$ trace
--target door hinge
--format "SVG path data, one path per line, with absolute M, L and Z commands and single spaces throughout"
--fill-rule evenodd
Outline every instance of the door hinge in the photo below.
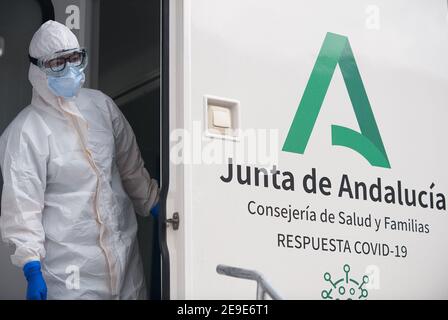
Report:
M 170 225 L 172 225 L 173 230 L 178 230 L 179 228 L 180 220 L 179 213 L 177 212 L 175 212 L 172 217 L 171 219 L 167 219 L 166 222 L 167 226 Z

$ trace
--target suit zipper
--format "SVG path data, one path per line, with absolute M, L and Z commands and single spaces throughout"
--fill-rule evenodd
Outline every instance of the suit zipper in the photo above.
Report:
M 91 153 L 86 146 L 83 138 L 80 132 L 79 125 L 76 119 L 70 114 L 65 111 L 68 114 L 74 124 L 75 128 L 80 140 L 83 151 L 90 165 L 94 171 L 97 178 L 94 201 L 94 210 L 96 215 L 96 219 L 95 219 L 100 226 L 99 241 L 99 245 L 103 252 L 105 256 L 109 270 L 110 278 L 111 283 L 110 283 L 112 295 L 117 294 L 116 289 L 116 277 L 112 269 L 109 257 L 109 253 L 103 243 L 103 235 L 102 228 L 104 228 L 103 220 L 102 222 L 100 212 L 98 205 L 98 198 L 100 186 L 100 174 L 97 166 L 94 161 Z

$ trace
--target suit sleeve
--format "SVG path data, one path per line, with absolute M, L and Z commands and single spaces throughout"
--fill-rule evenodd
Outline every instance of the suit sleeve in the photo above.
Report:
M 1 166 L 4 183 L 2 191 L 0 225 L 0 229 L 3 241 L 15 245 L 15 251 L 11 258 L 13 264 L 20 267 L 31 261 L 39 261 L 45 257 L 45 250 L 44 246 L 45 236 L 42 220 L 42 214 L 44 207 L 44 196 L 46 185 L 47 161 L 48 155 L 33 140 L 29 135 L 15 128 L 14 132 L 9 133 L 4 136 L 0 144 Z
M 150 216 L 150 211 L 157 203 L 159 199 L 159 190 L 157 181 L 151 177 L 145 167 L 133 130 L 122 113 L 112 100 L 108 98 L 107 101 L 111 110 L 112 114 L 113 127 L 115 140 L 117 164 L 124 187 L 132 201 L 135 209 L 138 214 L 142 216 Z

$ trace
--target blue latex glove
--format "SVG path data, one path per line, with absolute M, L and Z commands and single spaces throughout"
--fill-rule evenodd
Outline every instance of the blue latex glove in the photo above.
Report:
M 151 215 L 155 218 L 159 216 L 160 208 L 160 203 L 157 203 L 151 210 Z
M 41 265 L 39 261 L 33 261 L 28 263 L 23 267 L 23 271 L 26 278 L 28 282 L 26 298 L 28 300 L 47 300 L 47 289 L 45 281 L 42 275 L 41 269 Z

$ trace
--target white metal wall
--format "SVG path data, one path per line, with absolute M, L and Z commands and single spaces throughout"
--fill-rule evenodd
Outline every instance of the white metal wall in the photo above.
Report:
M 362 157 L 351 149 L 331 146 L 331 125 L 336 124 L 359 130 L 350 100 L 339 68 L 335 73 L 304 156 L 279 151 L 278 169 L 293 172 L 299 185 L 302 177 L 316 168 L 319 176 L 328 176 L 336 186 L 342 174 L 347 173 L 353 179 L 374 183 L 378 176 L 391 185 L 400 180 L 409 187 L 427 191 L 434 182 L 436 192 L 448 193 L 448 175 L 445 169 L 448 157 L 444 147 L 447 138 L 448 70 L 447 3 L 443 0 L 373 0 L 308 1 L 286 0 L 273 1 L 265 0 L 173 0 L 171 53 L 172 127 L 193 131 L 194 121 L 203 121 L 203 95 L 215 95 L 241 101 L 242 128 L 279 129 L 279 150 L 285 139 L 326 34 L 331 32 L 347 36 L 352 47 L 392 168 L 388 169 L 373 167 Z M 179 232 L 168 231 L 172 262 L 172 298 L 255 298 L 255 285 L 244 281 L 226 278 L 217 274 L 215 268 L 220 263 L 260 270 L 286 299 L 320 299 L 322 291 L 329 286 L 322 277 L 326 271 L 339 277 L 344 264 L 350 264 L 353 277 L 359 279 L 370 270 L 375 270 L 375 283 L 369 286 L 369 299 L 407 298 L 448 298 L 448 258 L 446 254 L 448 212 L 303 193 L 299 188 L 292 192 L 221 182 L 218 178 L 227 172 L 227 163 L 213 165 L 203 164 L 171 165 L 171 212 L 180 211 L 182 226 Z M 249 215 L 246 208 L 249 200 L 267 204 L 288 207 L 341 210 L 382 218 L 386 216 L 404 220 L 411 218 L 430 224 L 430 234 L 385 231 L 307 222 L 286 223 L 280 220 Z M 387 243 L 391 245 L 406 245 L 409 255 L 405 258 L 383 257 L 278 248 L 276 233 L 284 233 Z M 373 11 L 379 13 L 379 24 L 370 20 Z M 202 147 L 220 142 L 203 138 Z

